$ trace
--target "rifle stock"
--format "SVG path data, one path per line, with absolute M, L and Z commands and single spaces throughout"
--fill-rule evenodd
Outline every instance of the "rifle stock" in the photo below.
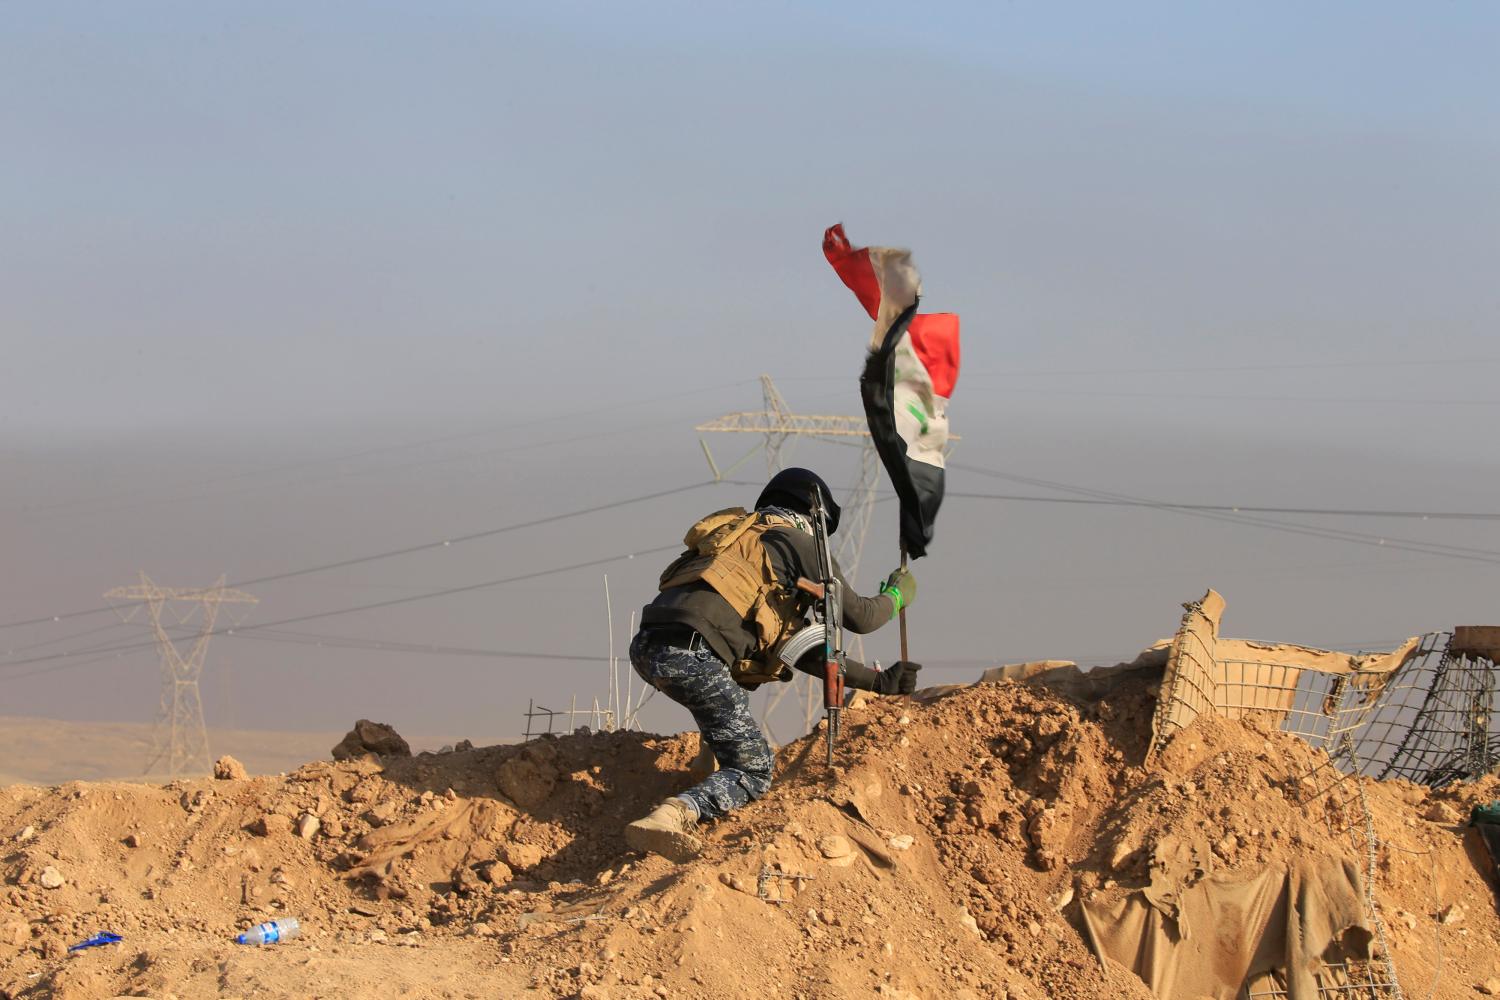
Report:
M 826 511 L 820 491 L 815 486 L 811 491 L 811 509 L 817 553 L 819 581 L 799 579 L 796 586 L 815 596 L 821 604 L 825 631 L 825 661 L 823 678 L 827 749 L 826 759 L 828 764 L 832 764 L 834 744 L 839 734 L 844 692 L 844 653 L 842 645 L 841 599 L 840 584 L 834 571 L 828 536 Z

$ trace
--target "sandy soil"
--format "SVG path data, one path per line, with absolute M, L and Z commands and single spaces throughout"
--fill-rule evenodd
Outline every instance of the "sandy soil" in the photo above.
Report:
M 1078 903 L 1145 886 L 1154 848 L 1170 836 L 1189 843 L 1215 871 L 1251 873 L 1311 853 L 1353 852 L 1332 796 L 1308 796 L 1320 755 L 1293 737 L 1234 722 L 1202 719 L 1149 761 L 1150 678 L 1124 678 L 1088 700 L 1010 681 L 961 690 L 931 702 L 874 698 L 852 709 L 832 771 L 817 736 L 782 748 L 772 793 L 707 831 L 705 856 L 681 868 L 625 849 L 622 826 L 686 784 L 696 735 L 590 734 L 434 755 L 308 764 L 284 776 L 194 780 L 161 786 L 85 782 L 0 789 L 0 997 L 582 997 L 591 1000 L 666 997 L 1149 997 L 1143 984 L 1120 966 L 1102 967 L 1083 937 Z M 1492 894 L 1465 848 L 1461 819 L 1475 800 L 1500 796 L 1500 781 L 1434 794 L 1406 783 L 1369 784 L 1366 795 L 1381 843 L 1375 891 L 1406 996 L 1468 997 L 1500 973 L 1500 925 Z M 304 921 L 303 938 L 261 950 L 232 944 L 238 930 L 285 914 Z M 100 930 L 122 934 L 123 943 L 67 955 L 66 946 Z

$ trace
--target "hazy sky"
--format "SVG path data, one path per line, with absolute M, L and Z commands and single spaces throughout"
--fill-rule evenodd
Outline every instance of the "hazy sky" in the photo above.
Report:
M 821 229 L 842 219 L 854 240 L 913 246 L 932 308 L 962 313 L 965 359 L 954 401 L 954 492 L 1078 498 L 1053 484 L 1185 503 L 1499 513 L 1500 303 L 1500 13 L 1490 4 L 902 4 L 633 5 L 49 3 L 0 6 L 0 511 L 6 540 L 0 623 L 84 609 L 143 569 L 169 586 L 245 580 L 531 520 L 706 480 L 694 423 L 761 403 L 755 376 L 770 372 L 798 411 L 854 413 L 866 319 L 820 257 Z M 1212 585 L 1228 597 L 1227 633 L 1328 644 L 1375 645 L 1459 622 L 1500 622 L 1500 522 L 1273 515 L 1317 533 L 1152 510 L 954 497 L 944 509 L 912 619 L 913 652 L 942 680 L 966 678 L 979 663 L 1048 656 L 1112 661 L 1173 630 L 1182 603 Z M 210 723 L 335 729 L 362 715 L 456 738 L 514 735 L 525 700 L 603 695 L 603 664 L 320 647 L 247 634 L 215 640 L 204 685 Z M 706 509 L 753 500 L 755 488 L 720 485 L 469 543 L 260 585 L 250 626 L 668 546 Z M 639 558 L 464 594 L 284 626 L 331 636 L 502 651 L 604 654 L 604 573 L 609 572 L 619 649 L 665 555 Z M 0 631 L 0 713 L 145 720 L 158 697 L 151 651 L 23 663 L 56 652 L 142 641 L 143 630 L 97 615 Z M 894 509 L 880 505 L 859 583 L 868 590 L 895 560 Z M 849 484 L 856 453 L 812 444 L 791 456 Z M 754 441 L 711 441 L 724 466 Z M 661 710 L 650 723 L 681 728 L 685 713 Z M 871 650 L 891 660 L 894 627 Z M 758 455 L 735 476 L 764 477 Z

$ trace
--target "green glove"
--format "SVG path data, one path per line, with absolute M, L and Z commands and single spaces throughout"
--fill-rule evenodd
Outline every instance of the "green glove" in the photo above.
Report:
M 885 583 L 880 587 L 880 593 L 891 596 L 893 604 L 893 610 L 892 617 L 896 617 L 903 608 L 910 605 L 916 597 L 916 582 L 914 576 L 905 567 L 892 571 Z

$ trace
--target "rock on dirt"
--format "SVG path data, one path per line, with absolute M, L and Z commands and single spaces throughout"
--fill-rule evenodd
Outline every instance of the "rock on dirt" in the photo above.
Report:
M 289 834 L 292 829 L 292 822 L 290 818 L 284 815 L 276 814 L 266 814 L 256 821 L 251 828 L 252 832 L 260 836 L 269 837 Z
M 544 803 L 551 794 L 560 774 L 553 761 L 555 754 L 551 747 L 540 743 L 528 747 L 518 754 L 506 759 L 497 770 L 496 781 L 502 793 L 522 808 L 534 808 Z
M 1424 814 L 1424 818 L 1431 822 L 1446 825 L 1453 825 L 1458 823 L 1462 818 L 1457 808 L 1451 803 L 1444 801 L 1438 801 L 1431 804 Z
M 48 889 L 57 889 L 62 887 L 65 883 L 65 879 L 56 867 L 50 865 L 43 868 L 38 878 L 38 880 L 42 887 Z
M 218 780 L 242 780 L 248 778 L 248 772 L 244 765 L 232 756 L 226 755 L 215 761 L 213 768 L 213 777 Z
M 333 758 L 338 761 L 353 760 L 370 753 L 380 757 L 411 757 L 410 745 L 390 725 L 362 719 L 356 721 L 353 728 L 331 751 Z

